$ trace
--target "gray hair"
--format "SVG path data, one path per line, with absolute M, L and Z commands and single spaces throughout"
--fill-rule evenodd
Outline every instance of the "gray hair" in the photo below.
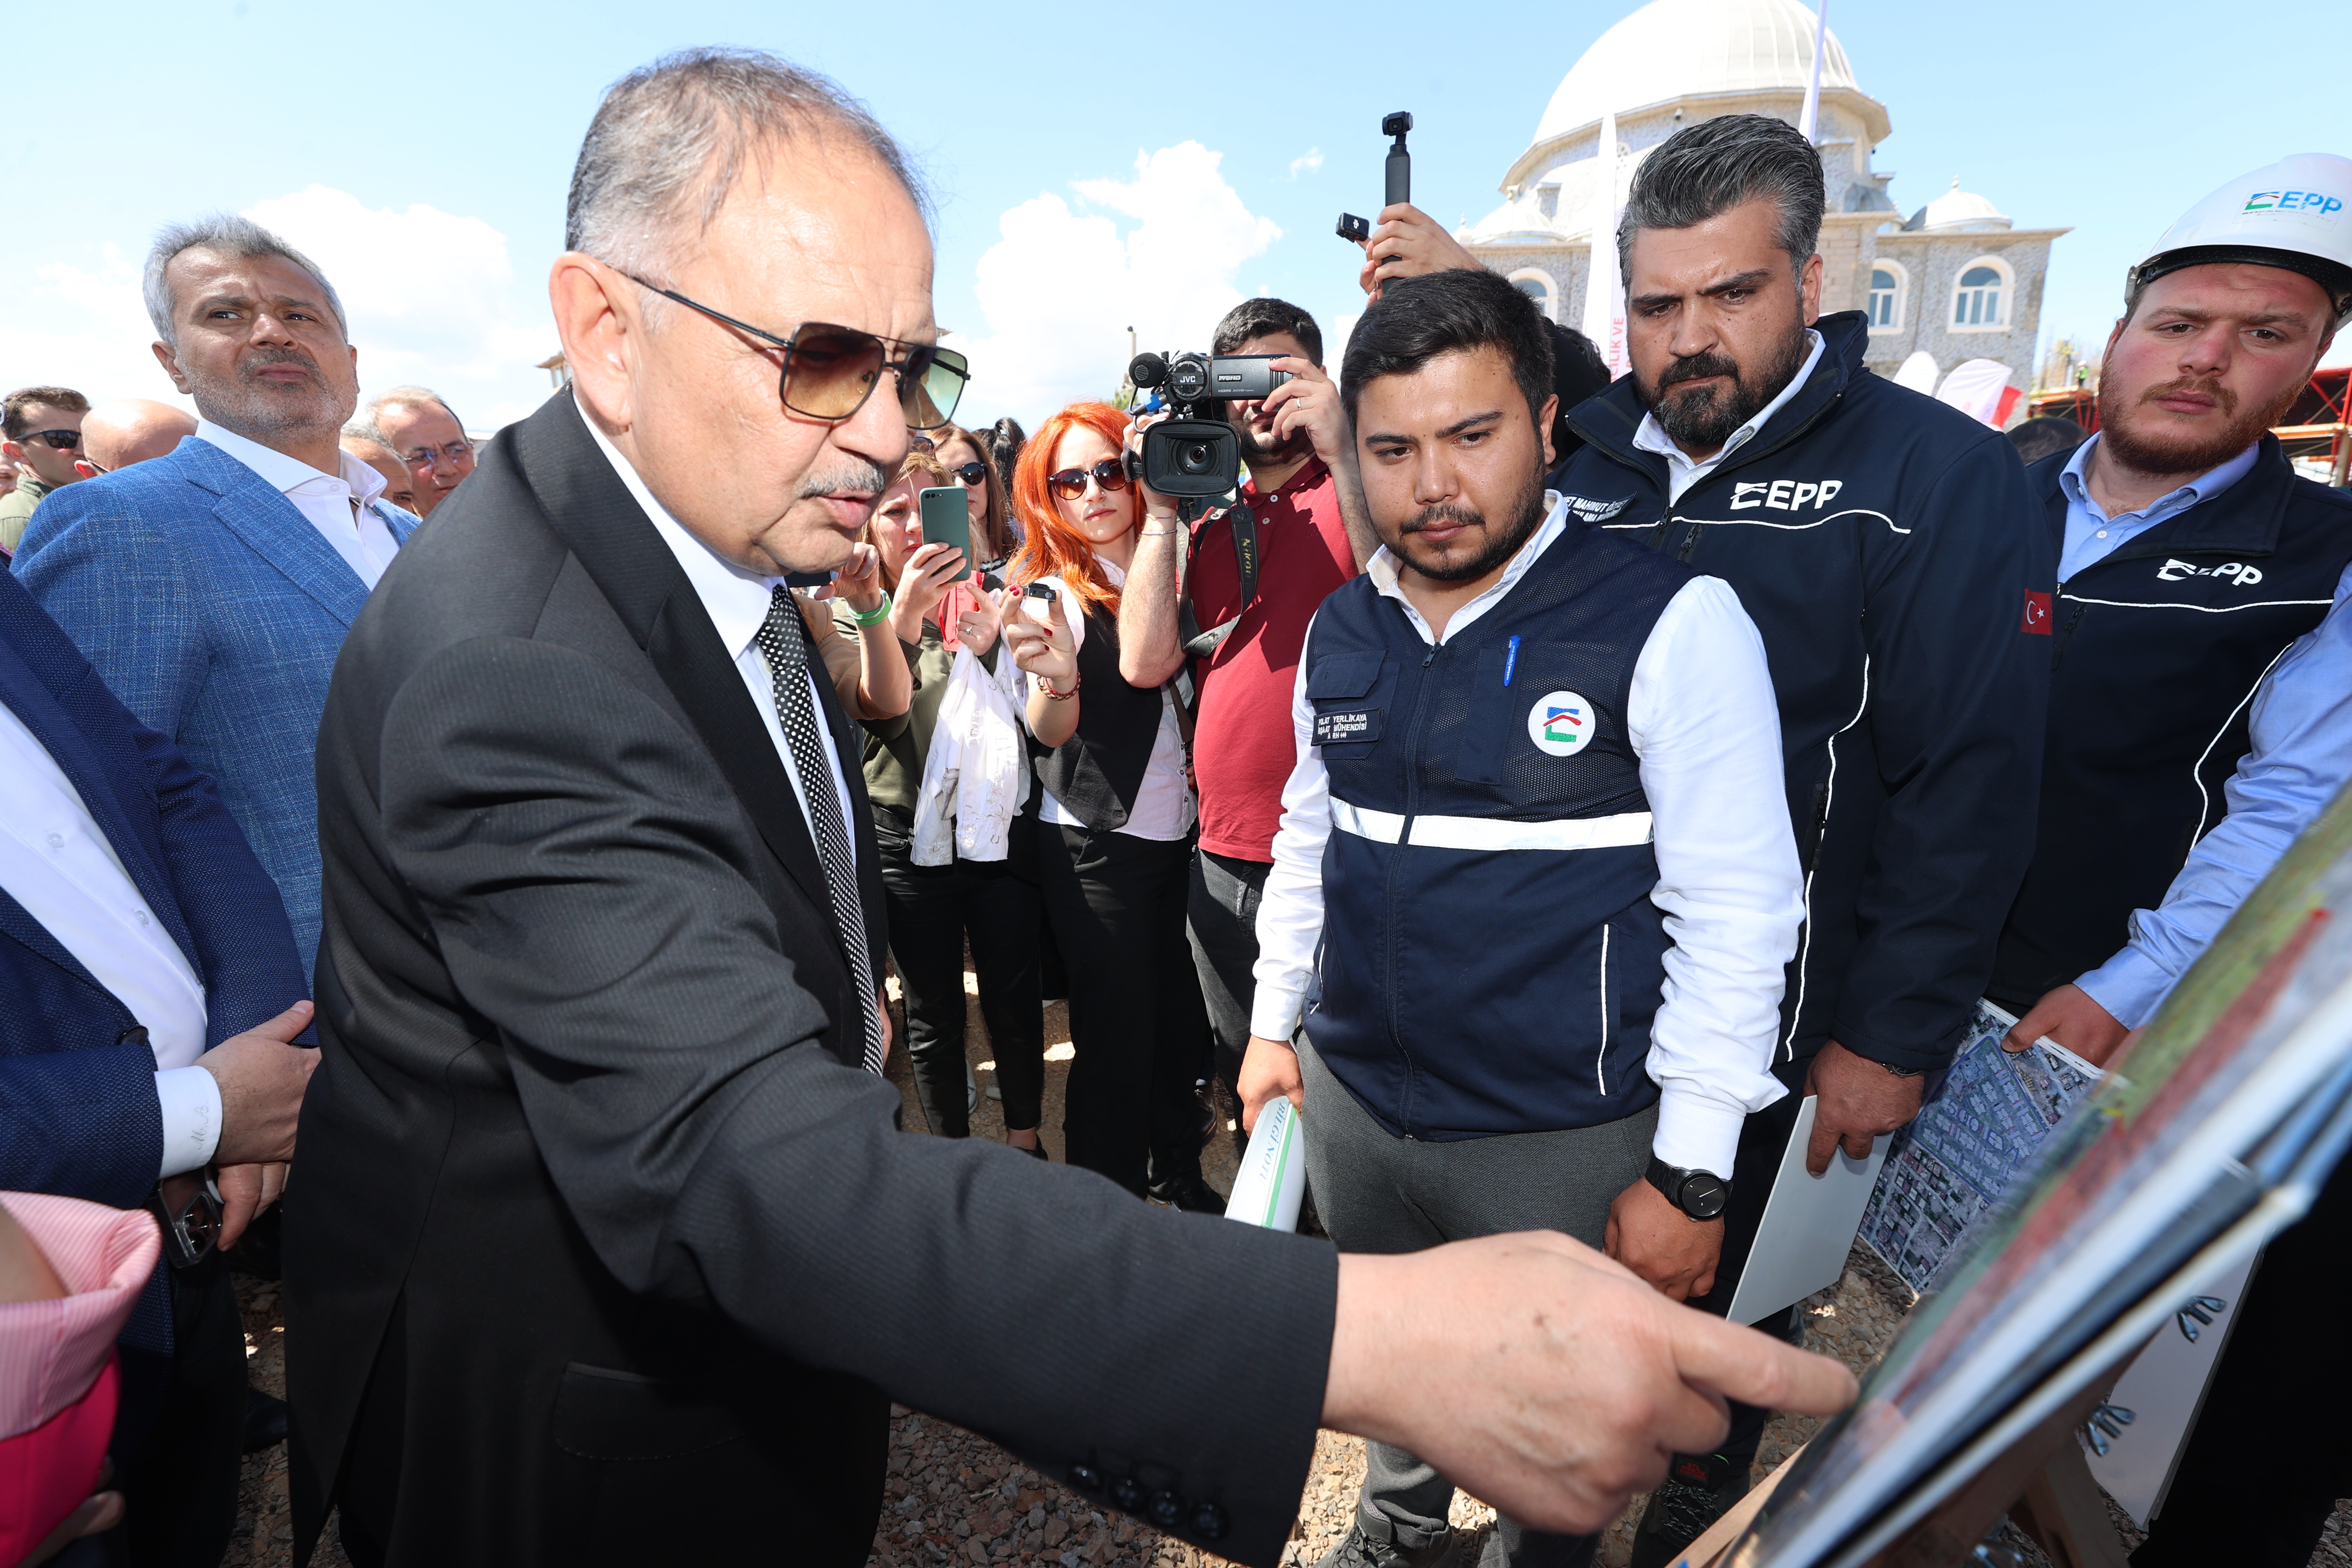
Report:
M 439 406 L 464 431 L 463 422 L 446 402 L 436 393 L 423 386 L 411 384 L 395 386 L 365 404 L 368 429 L 377 430 L 382 412 L 386 408 Z M 393 443 L 386 439 L 386 447 L 393 447 Z
M 1776 241 L 1790 256 L 1798 274 L 1816 251 L 1826 203 L 1824 176 L 1818 153 L 1791 124 L 1770 116 L 1732 113 L 1685 127 L 1649 153 L 1638 166 L 1616 236 L 1621 275 L 1630 285 L 1632 242 L 1637 230 L 1690 228 L 1751 199 L 1771 200 L 1780 215 Z
M 343 426 L 340 433 L 339 440 L 361 440 L 375 444 L 398 456 L 398 449 L 386 435 L 374 423 L 355 421 Z
M 904 188 L 929 223 L 930 199 L 900 149 L 866 107 L 828 79 L 763 52 L 733 48 L 699 48 L 669 54 L 624 78 L 607 91 L 583 140 L 568 195 L 566 247 L 642 278 L 663 280 L 680 234 L 707 232 L 746 163 L 770 143 L 793 142 L 813 132 L 841 131 L 878 161 Z
M 165 344 L 176 348 L 174 300 L 165 271 L 172 261 L 187 249 L 202 247 L 236 260 L 271 256 L 283 258 L 310 275 L 322 291 L 328 308 L 348 340 L 348 319 L 338 295 L 316 264 L 273 233 L 239 214 L 215 214 L 191 222 L 168 225 L 158 233 L 148 258 L 143 279 L 143 300 L 155 331 Z

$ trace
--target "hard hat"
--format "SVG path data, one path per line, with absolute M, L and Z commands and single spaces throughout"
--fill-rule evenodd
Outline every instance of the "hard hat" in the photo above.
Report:
M 2221 262 L 2251 262 L 2298 272 L 2317 281 L 2330 297 L 2338 326 L 2352 316 L 2352 158 L 2323 153 L 2292 156 L 2231 180 L 2196 203 L 2164 234 L 2147 256 L 2127 273 L 2127 297 L 2134 298 L 2157 278 L 2189 267 Z

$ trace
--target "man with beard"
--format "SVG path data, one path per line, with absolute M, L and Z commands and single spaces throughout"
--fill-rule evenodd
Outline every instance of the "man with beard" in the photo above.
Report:
M 1686 128 L 1649 152 L 1639 166 L 1617 237 L 1633 373 L 1571 414 L 1587 442 L 1559 481 L 1570 511 L 1730 584 L 1760 633 L 1769 659 L 1785 752 L 1785 795 L 1805 873 L 1805 932 L 1788 973 L 1773 1069 L 1790 1092 L 1742 1129 L 1736 1165 L 1704 1167 L 1731 1184 L 1722 1265 L 1696 1306 L 1727 1310 L 1804 1096 L 1818 1096 L 1808 1163 L 1818 1173 L 1839 1145 L 1858 1156 L 1917 1114 L 1925 1072 L 1946 1066 L 1986 987 L 1997 935 L 2032 852 L 2048 673 L 2052 553 L 2013 447 L 1999 432 L 1864 370 L 1868 324 L 1860 312 L 1819 315 L 1823 262 L 1814 252 L 1825 200 L 1819 153 L 1792 126 L 1761 115 L 1727 115 Z M 1745 1490 L 1766 1412 L 1743 1408 L 1723 1449 L 1678 1457 L 1646 1512 L 1633 1559 L 1642 1568 L 1664 1564 Z M 1769 1326 L 1793 1336 L 1794 1315 L 1780 1311 Z
M 2002 933 L 1990 995 L 2019 1014 L 2025 1040 L 2046 1035 L 2098 1062 L 2156 1008 L 2171 978 L 2138 942 L 2135 910 L 2156 910 L 2190 848 L 2228 810 L 2223 786 L 2249 746 L 2248 713 L 2259 682 L 2294 641 L 2321 624 L 2352 559 L 2352 500 L 2294 473 L 2270 428 L 2286 414 L 2352 306 L 2352 159 L 2302 154 L 2239 177 L 2196 205 L 2128 277 L 2126 310 L 2105 349 L 2098 391 L 2099 431 L 2070 456 L 2046 458 L 2028 471 L 2059 557 L 2051 699 L 2036 853 Z
M 1795 844 L 1780 796 L 1780 743 L 1763 645 L 1728 585 L 1594 527 L 1544 487 L 1554 413 L 1550 339 L 1533 303 L 1505 279 L 1480 269 L 1443 271 L 1387 284 L 1350 337 L 1341 384 L 1380 552 L 1315 614 L 1292 703 L 1296 758 L 1258 924 L 1262 947 L 1242 1091 L 1248 1121 L 1279 1093 L 1306 1113 L 1307 1177 L 1328 1233 L 1348 1250 L 1398 1253 L 1496 1232 L 1554 1228 L 1598 1246 L 1673 1300 L 1707 1292 L 1722 1237 L 1720 1181 L 1689 1173 L 1729 1170 L 1744 1118 L 1786 1092 L 1770 1072 L 1780 996 L 1803 909 Z M 1372 1443 L 1355 1524 L 1326 1568 L 1426 1568 L 1451 1559 L 1450 1480 L 1402 1447 Z M 1587 1562 L 1595 1538 L 1530 1531 L 1506 1518 L 1488 1563 Z
M 356 359 L 339 298 L 312 262 L 248 218 L 221 216 L 164 228 L 149 254 L 143 287 L 159 363 L 201 415 L 194 435 L 164 456 L 60 490 L 33 519 L 15 571 L 134 715 L 173 740 L 211 778 L 282 896 L 307 978 L 320 935 L 320 896 L 313 745 L 333 666 L 352 621 L 415 521 L 381 500 L 383 475 L 337 445 L 357 402 Z
M 1225 412 L 1249 468 L 1242 491 L 1255 539 L 1236 541 L 1234 512 L 1222 512 L 1199 523 L 1187 542 L 1170 503 L 1160 504 L 1145 523 L 1119 606 L 1122 674 L 1146 688 L 1171 679 L 1190 661 L 1198 692 L 1191 757 L 1200 798 L 1200 834 L 1191 869 L 1188 931 L 1211 1024 L 1219 1076 L 1234 1084 L 1247 1043 L 1258 947 L 1255 927 L 1295 752 L 1288 715 L 1296 669 L 1310 618 L 1327 595 L 1360 571 L 1379 542 L 1359 511 L 1356 488 L 1340 485 L 1333 465 L 1346 466 L 1347 425 L 1336 388 L 1322 367 L 1322 334 L 1307 311 L 1281 300 L 1259 297 L 1236 305 L 1215 328 L 1211 349 L 1219 355 L 1269 355 L 1294 378 L 1265 400 L 1228 404 Z M 1199 1178 L 1197 1151 L 1181 1152 L 1176 1179 L 1154 1183 L 1154 1195 L 1183 1206 L 1222 1212 L 1223 1203 Z M 1240 552 L 1256 552 L 1246 570 Z

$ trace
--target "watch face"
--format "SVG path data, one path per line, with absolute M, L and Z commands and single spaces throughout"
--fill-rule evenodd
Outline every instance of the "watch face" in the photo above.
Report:
M 1728 1188 L 1727 1184 L 1710 1173 L 1697 1171 L 1685 1182 L 1680 1197 L 1681 1205 L 1688 1215 L 1698 1220 L 1710 1220 L 1721 1215 L 1727 1203 Z

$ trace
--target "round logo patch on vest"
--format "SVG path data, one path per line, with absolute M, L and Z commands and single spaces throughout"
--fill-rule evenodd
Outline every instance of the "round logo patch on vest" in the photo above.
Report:
M 1549 755 L 1564 758 L 1575 754 L 1588 743 L 1595 727 L 1595 712 L 1592 705 L 1579 693 L 1557 689 L 1545 695 L 1528 710 L 1528 738 L 1537 748 Z

